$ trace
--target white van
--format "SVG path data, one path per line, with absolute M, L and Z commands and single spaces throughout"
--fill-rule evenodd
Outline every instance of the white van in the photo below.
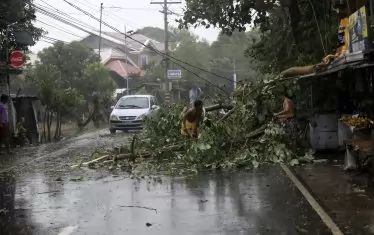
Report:
M 124 96 L 119 99 L 116 105 L 112 107 L 112 111 L 109 118 L 109 127 L 110 133 L 114 134 L 118 130 L 124 131 L 133 130 L 138 130 L 143 128 L 144 120 L 143 122 L 144 117 L 150 115 L 159 109 L 157 101 L 155 97 L 151 95 L 127 95 L 129 96 Z

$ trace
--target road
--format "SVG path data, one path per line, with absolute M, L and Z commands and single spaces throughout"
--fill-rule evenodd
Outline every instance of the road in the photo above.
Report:
M 104 131 L 84 135 L 58 143 L 37 147 L 32 147 L 21 150 L 12 159 L 2 157 L 0 172 L 0 235 L 15 234 L 58 234 L 62 235 L 75 234 L 103 234 L 107 235 L 116 234 L 198 235 L 209 234 L 246 234 L 250 235 L 277 234 L 291 235 L 295 234 L 332 234 L 320 217 L 291 180 L 278 165 L 264 167 L 251 171 L 217 172 L 201 174 L 189 178 L 157 177 L 147 178 L 141 181 L 130 179 L 127 174 L 112 175 L 105 170 L 73 169 L 69 167 L 83 158 L 87 158 L 96 147 L 109 147 L 128 142 L 128 136 L 122 135 L 110 136 Z

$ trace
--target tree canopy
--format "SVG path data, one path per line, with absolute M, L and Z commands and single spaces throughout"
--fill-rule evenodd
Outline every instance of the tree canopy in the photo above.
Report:
M 44 49 L 38 54 L 39 60 L 31 70 L 30 68 L 28 77 L 36 88 L 40 98 L 46 109 L 47 126 L 48 132 L 46 139 L 51 140 L 50 133 L 51 119 L 56 115 L 57 123 L 55 138 L 59 138 L 60 132 L 58 126 L 63 118 L 75 118 L 79 120 L 80 116 L 86 113 L 90 113 L 91 118 L 98 120 L 101 113 L 107 106 L 115 88 L 115 85 L 106 67 L 100 63 L 98 55 L 91 49 L 78 42 L 74 42 L 67 44 L 61 42 L 57 42 L 52 46 Z
M 236 30 L 245 31 L 248 25 L 253 25 L 261 24 L 267 21 L 269 14 L 276 8 L 282 7 L 288 11 L 292 25 L 296 27 L 300 17 L 300 11 L 297 4 L 297 0 L 249 0 L 220 0 L 216 1 L 212 0 L 186 0 L 186 7 L 183 18 L 179 20 L 180 26 L 183 27 L 187 27 L 192 24 L 196 27 L 201 25 L 209 28 L 212 26 L 220 28 L 225 33 L 231 33 Z
M 249 45 L 253 44 L 253 40 L 260 36 L 252 32 L 242 32 L 234 31 L 232 35 L 228 36 L 224 34 L 220 34 L 215 42 L 210 44 L 196 35 L 189 31 L 184 29 L 170 28 L 173 33 L 175 41 L 170 44 L 171 55 L 179 60 L 184 62 L 176 61 L 171 57 L 171 69 L 182 69 L 182 79 L 192 85 L 204 86 L 207 82 L 219 85 L 233 86 L 231 81 L 234 70 L 234 63 L 237 70 L 237 76 L 238 80 L 249 79 L 255 79 L 259 75 L 255 71 L 255 62 L 249 57 L 245 57 L 245 52 Z M 162 78 L 164 75 L 164 69 L 162 64 L 151 67 L 148 74 L 152 77 Z M 211 72 L 227 78 L 227 79 L 220 78 L 212 74 Z M 197 68 L 201 68 L 209 72 L 205 72 Z
M 221 29 L 223 33 L 230 35 L 237 30 L 240 31 L 251 30 L 259 35 L 255 43 L 248 46 L 247 55 L 259 61 L 263 72 L 277 72 L 290 66 L 307 64 L 321 61 L 324 55 L 330 53 L 335 49 L 337 40 L 338 21 L 338 17 L 336 13 L 332 8 L 330 1 L 311 0 L 305 1 L 289 0 L 275 1 L 255 0 L 239 1 L 235 0 L 223 1 L 199 0 L 186 0 L 187 6 L 185 10 L 183 18 L 179 20 L 180 27 L 188 27 L 191 25 L 197 26 L 202 25 L 208 28 L 212 26 Z
M 24 31 L 30 34 L 35 42 L 39 39 L 43 32 L 41 29 L 34 26 L 33 23 L 36 18 L 35 13 L 35 9 L 33 4 L 33 0 L 2 0 L 0 3 L 0 46 L 1 50 L 0 59 L 1 60 L 5 58 L 5 50 L 7 43 L 9 48 L 26 49 L 28 45 L 22 45 L 16 42 L 15 34 L 19 31 Z

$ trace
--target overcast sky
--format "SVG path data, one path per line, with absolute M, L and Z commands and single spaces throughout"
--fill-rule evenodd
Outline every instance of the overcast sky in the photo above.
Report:
M 123 31 L 126 25 L 127 31 L 141 28 L 149 26 L 164 28 L 163 18 L 163 14 L 158 11 L 163 9 L 160 5 L 154 5 L 150 2 L 158 2 L 161 0 L 67 0 L 95 16 L 100 17 L 100 3 L 104 2 L 103 21 L 116 28 Z M 56 20 L 37 12 L 37 20 L 36 25 L 48 31 L 47 37 L 61 40 L 67 42 L 74 40 L 79 40 L 88 34 Z M 62 0 L 34 0 L 36 6 L 42 7 L 52 13 L 56 13 L 56 9 L 62 12 L 67 13 L 74 18 L 74 21 L 86 27 L 90 27 L 97 30 L 99 29 L 99 22 L 82 13 Z M 201 37 L 206 39 L 211 42 L 215 40 L 219 31 L 216 29 L 199 28 L 191 30 Z M 31 48 L 32 51 L 36 52 L 52 44 L 45 42 L 49 39 L 44 39 Z M 181 14 L 184 4 L 175 4 L 169 5 L 169 9 L 176 14 Z M 170 25 L 176 26 L 175 19 L 181 17 L 176 15 L 169 15 L 169 19 Z M 114 31 L 103 25 L 103 31 Z M 169 2 L 174 1 L 178 0 L 169 0 Z

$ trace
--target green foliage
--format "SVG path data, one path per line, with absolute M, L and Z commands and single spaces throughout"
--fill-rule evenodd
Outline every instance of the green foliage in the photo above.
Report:
M 91 49 L 78 42 L 73 42 L 68 44 L 61 42 L 57 42 L 52 46 L 44 49 L 40 52 L 38 54 L 39 59 L 41 64 L 46 65 L 52 65 L 56 67 L 60 73 L 61 79 L 61 85 L 65 88 L 72 87 L 76 87 L 81 85 L 81 79 L 84 75 L 87 64 L 99 62 L 100 61 L 98 55 Z
M 209 62 L 212 58 L 210 54 L 210 45 L 205 41 L 199 41 L 198 37 L 190 32 L 186 30 L 181 30 L 178 35 L 180 40 L 175 44 L 175 48 L 172 52 L 173 56 L 200 68 L 204 69 L 209 70 Z M 206 73 L 205 73 L 198 69 L 187 66 L 188 70 L 182 68 L 182 79 L 187 81 L 191 84 L 195 84 L 196 85 L 200 84 L 205 84 L 205 82 L 195 76 L 193 73 L 200 75 L 202 77 L 206 77 Z M 174 65 L 171 62 L 173 68 L 179 68 L 179 65 Z
M 143 35 L 160 42 L 164 42 L 165 41 L 165 37 L 164 30 L 160 28 L 154 27 L 145 27 L 136 31 L 138 32 L 138 33 Z
M 338 27 L 339 24 L 337 15 L 332 9 L 330 1 L 311 0 L 309 1 L 291 0 L 285 1 L 269 1 L 259 0 L 237 1 L 233 0 L 225 1 L 195 0 L 187 0 L 183 18 L 179 20 L 180 27 L 186 28 L 191 24 L 195 26 L 203 25 L 207 27 L 214 26 L 222 30 L 223 33 L 230 35 L 236 31 L 245 31 L 250 26 L 256 28 L 252 32 L 258 34 L 259 38 L 253 47 L 248 45 L 247 55 L 258 61 L 262 72 L 275 74 L 282 70 L 292 66 L 299 65 L 313 64 L 321 61 L 324 55 L 332 53 L 336 46 Z
M 249 46 L 253 44 L 253 41 L 257 39 L 258 35 L 254 32 L 240 32 L 234 31 L 231 36 L 224 34 L 220 34 L 215 42 L 213 42 L 210 49 L 212 58 L 210 62 L 210 70 L 215 73 L 231 79 L 234 68 L 234 62 L 235 64 L 237 77 L 237 81 L 248 80 L 252 81 L 256 80 L 260 80 L 261 76 L 254 68 L 258 65 L 254 60 L 249 57 L 245 57 L 245 52 Z M 210 76 L 210 80 L 231 86 L 228 81 L 221 78 Z
M 115 85 L 106 67 L 98 62 L 98 56 L 90 49 L 77 42 L 66 44 L 59 42 L 53 46 L 45 49 L 39 53 L 40 61 L 36 63 L 34 68 L 28 71 L 28 79 L 31 80 L 37 91 L 43 104 L 45 105 L 49 120 L 47 121 L 50 129 L 51 120 L 55 114 L 58 125 L 61 125 L 61 118 L 78 119 L 84 114 L 88 112 L 97 124 L 100 119 L 100 115 L 106 115 L 102 113 L 111 101 Z M 57 134 L 54 138 L 59 138 Z M 58 127 L 55 131 L 58 132 Z
M 180 134 L 181 126 L 181 122 L 183 115 L 183 111 L 184 107 L 181 105 L 173 105 L 171 106 L 161 106 L 159 110 L 153 116 L 149 117 L 145 120 L 146 124 L 145 132 L 147 136 L 151 137 L 149 144 L 152 146 L 160 146 L 164 145 L 181 140 L 182 138 Z M 163 136 L 167 138 L 152 138 L 158 136 Z
M 223 79 L 209 73 L 204 72 L 199 69 L 186 65 L 184 66 L 189 70 L 181 69 L 179 65 L 171 63 L 172 68 L 182 70 L 182 79 L 186 81 L 191 85 L 205 86 L 207 82 L 194 75 L 196 74 L 214 84 L 221 85 L 232 86 L 230 80 L 234 70 L 233 62 L 235 61 L 237 72 L 237 80 L 258 80 L 261 76 L 253 68 L 257 65 L 252 59 L 245 56 L 245 52 L 249 45 L 253 44 L 253 40 L 260 37 L 252 32 L 247 33 L 235 31 L 231 37 L 221 34 L 211 45 L 189 31 L 171 28 L 174 40 L 170 46 L 172 55 L 176 58 L 198 67 L 226 77 L 227 79 Z M 164 78 L 164 69 L 163 64 L 157 64 L 148 69 L 148 76 L 155 78 Z
M 8 38 L 8 49 L 16 48 L 23 49 L 27 49 L 26 45 L 20 45 L 16 42 L 14 33 L 21 30 L 25 31 L 31 34 L 31 35 L 35 43 L 39 39 L 43 31 L 33 25 L 33 21 L 36 19 L 35 13 L 35 9 L 33 5 L 33 0 L 1 0 L 0 5 L 0 60 L 4 59 L 6 55 L 6 38 Z M 8 37 L 6 37 L 7 33 L 7 28 L 9 29 L 8 33 Z M 13 24 L 10 26 L 8 25 Z
M 217 1 L 205 0 L 186 0 L 186 7 L 183 18 L 179 20 L 180 26 L 187 28 L 191 23 L 195 27 L 200 26 L 204 26 L 209 29 L 212 26 L 220 28 L 226 33 L 230 33 L 236 30 L 243 31 L 245 30 L 248 24 L 263 22 L 266 18 L 267 9 L 273 8 L 275 4 L 271 1 L 258 0 L 237 1 L 235 0 L 221 0 Z M 253 14 L 253 12 L 257 12 L 257 14 Z
M 215 115 L 208 115 L 200 128 L 200 137 L 196 139 L 186 138 L 180 134 L 181 121 L 185 111 L 183 106 L 178 105 L 169 107 L 165 106 L 154 116 L 146 120 L 146 128 L 137 149 L 153 150 L 153 158 L 148 161 L 138 161 L 134 163 L 135 172 L 142 171 L 148 173 L 162 172 L 173 174 L 183 174 L 197 172 L 209 169 L 229 169 L 237 167 L 257 167 L 261 164 L 274 163 L 285 163 L 294 164 L 311 160 L 309 156 L 299 156 L 299 152 L 292 148 L 293 146 L 282 125 L 272 121 L 274 112 L 281 106 L 281 95 L 283 91 L 283 85 L 289 88 L 294 88 L 294 80 L 286 83 L 282 80 L 273 80 L 268 78 L 259 82 L 243 85 L 234 94 L 234 112 L 226 119 L 222 121 Z M 166 146 L 174 146 L 182 145 L 178 150 L 168 151 L 159 151 Z
M 104 100 L 108 99 L 113 96 L 113 92 L 117 86 L 112 79 L 108 70 L 105 66 L 100 63 L 90 63 L 85 66 L 84 71 L 84 75 L 80 79 L 77 87 L 84 98 L 88 101 L 92 101 L 93 95 L 100 97 L 100 103 Z
M 296 32 L 288 26 L 288 22 L 287 13 L 280 9 L 275 9 L 267 21 L 261 24 L 261 36 L 253 46 L 248 48 L 247 55 L 261 62 L 260 70 L 266 73 L 276 73 L 293 66 L 307 65 L 321 62 L 323 57 L 327 54 L 333 54 L 336 47 L 338 27 L 339 23 L 337 14 L 332 10 L 326 1 L 311 0 L 313 8 L 308 1 L 299 1 L 299 6 L 302 12 L 299 25 Z M 313 9 L 315 10 L 317 21 L 314 18 L 314 13 Z

